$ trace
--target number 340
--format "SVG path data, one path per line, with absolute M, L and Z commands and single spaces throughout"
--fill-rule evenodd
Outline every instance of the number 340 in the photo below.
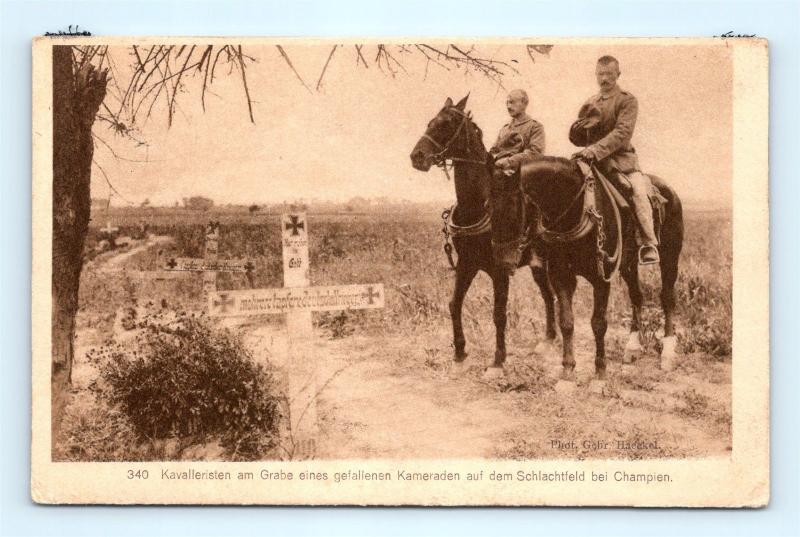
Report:
M 139 470 L 135 471 L 130 468 L 127 472 L 127 479 L 148 479 L 149 475 L 148 470 Z

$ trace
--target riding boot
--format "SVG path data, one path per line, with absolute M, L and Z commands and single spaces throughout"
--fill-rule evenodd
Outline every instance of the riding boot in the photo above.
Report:
M 648 195 L 649 183 L 649 179 L 640 172 L 636 171 L 627 175 L 628 179 L 632 185 L 633 193 L 631 198 L 634 206 L 634 211 L 638 222 L 641 235 L 641 240 L 639 252 L 639 265 L 654 264 L 659 262 L 658 244 L 654 229 L 652 209 Z

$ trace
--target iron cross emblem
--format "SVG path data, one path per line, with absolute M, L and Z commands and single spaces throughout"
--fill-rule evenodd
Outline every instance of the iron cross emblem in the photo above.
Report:
M 372 286 L 368 286 L 367 288 L 367 292 L 363 293 L 362 292 L 362 296 L 367 298 L 368 302 L 370 305 L 374 304 L 374 300 L 372 299 L 380 298 L 380 293 L 375 291 L 374 290 Z
M 300 235 L 299 230 L 305 230 L 304 222 L 299 220 L 299 215 L 289 215 L 291 222 L 285 223 L 285 230 L 292 230 L 291 236 L 296 236 Z
M 219 294 L 220 300 L 213 300 L 213 307 L 219 307 L 221 313 L 226 313 L 228 309 L 228 306 L 232 306 L 235 305 L 235 298 L 229 298 L 227 294 Z
M 177 263 L 175 259 L 173 258 L 171 258 L 168 262 L 166 266 L 171 269 L 175 269 L 175 268 L 177 265 Z

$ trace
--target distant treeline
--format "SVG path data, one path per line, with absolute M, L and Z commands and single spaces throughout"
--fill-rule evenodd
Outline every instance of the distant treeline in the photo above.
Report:
M 146 204 L 138 206 L 109 206 L 103 203 L 92 203 L 91 226 L 104 226 L 108 222 L 116 226 L 129 226 L 145 223 L 152 225 L 187 224 L 205 223 L 211 220 L 217 220 L 224 224 L 228 222 L 247 222 L 256 223 L 266 220 L 276 219 L 283 213 L 302 210 L 307 212 L 312 220 L 317 217 L 328 219 L 390 215 L 429 219 L 438 217 L 447 204 L 442 202 L 434 203 L 390 202 L 381 203 L 374 200 L 367 200 L 367 203 L 340 202 L 342 203 L 322 202 L 304 204 L 224 205 L 206 205 L 199 209 L 194 203 L 169 207 L 157 206 Z

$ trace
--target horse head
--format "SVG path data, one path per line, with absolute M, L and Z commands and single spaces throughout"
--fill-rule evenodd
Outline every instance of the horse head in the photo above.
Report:
M 428 171 L 432 165 L 437 165 L 454 156 L 454 151 L 460 148 L 464 150 L 468 149 L 468 138 L 474 125 L 471 121 L 469 113 L 465 109 L 469 94 L 456 104 L 448 97 L 443 107 L 439 112 L 429 123 L 425 132 L 414 147 L 410 156 L 413 167 L 420 171 Z

